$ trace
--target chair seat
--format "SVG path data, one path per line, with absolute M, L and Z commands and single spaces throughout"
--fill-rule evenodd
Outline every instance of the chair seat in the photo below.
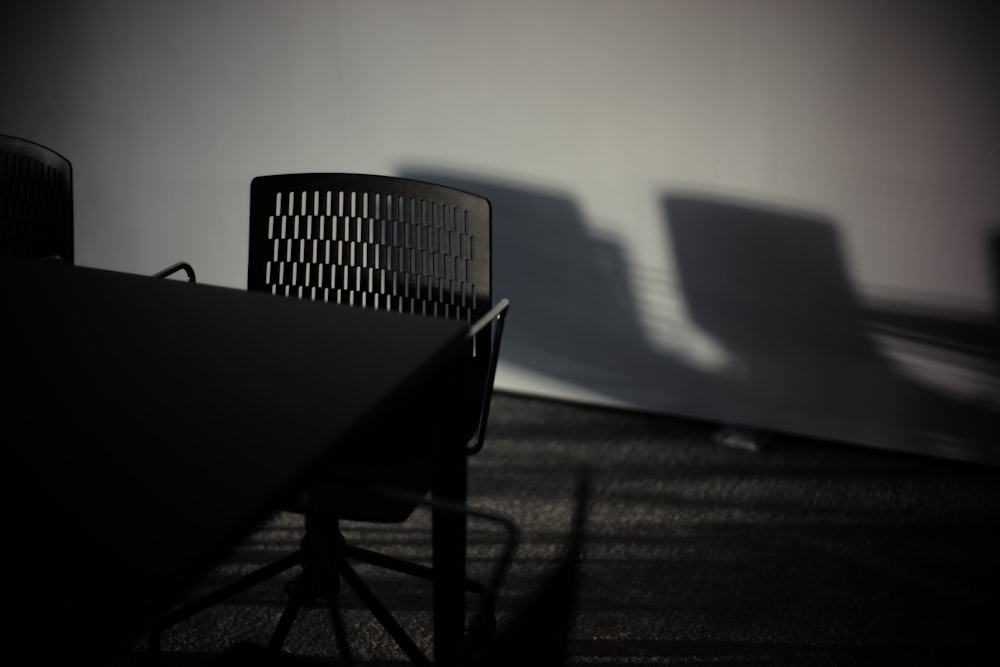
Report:
M 316 482 L 284 504 L 282 510 L 295 512 L 321 514 L 335 520 L 383 523 L 397 523 L 407 520 L 415 509 L 419 499 L 427 495 L 432 487 L 434 464 L 434 448 L 438 426 L 434 410 L 437 392 L 428 391 L 422 397 L 396 409 L 393 419 L 365 429 L 359 437 L 347 441 L 330 462 L 315 473 Z M 390 496 L 378 489 L 391 488 L 401 493 Z M 400 496 L 414 498 L 404 500 Z
M 325 516 L 337 521 L 384 523 L 400 523 L 408 520 L 419 504 L 414 500 L 404 500 L 397 495 L 388 495 L 379 491 L 383 484 L 384 475 L 380 475 L 380 482 L 363 483 L 356 478 L 345 477 L 341 483 L 331 484 L 329 477 L 327 483 L 299 492 L 279 506 L 279 510 L 302 514 L 310 513 L 320 516 Z M 400 490 L 402 495 L 420 498 L 426 496 L 430 489 L 429 473 L 425 484 L 415 484 L 412 476 L 403 480 L 406 484 L 393 487 Z

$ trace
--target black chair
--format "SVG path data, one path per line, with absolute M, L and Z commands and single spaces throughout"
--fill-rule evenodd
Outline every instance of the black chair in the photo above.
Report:
M 395 312 L 458 319 L 472 324 L 484 318 L 496 321 L 496 327 L 483 328 L 473 340 L 468 361 L 468 405 L 454 412 L 467 418 L 461 428 L 469 433 L 469 455 L 482 449 L 503 325 L 509 303 L 505 300 L 492 304 L 491 207 L 486 198 L 459 190 L 416 180 L 372 175 L 313 173 L 255 177 L 251 189 L 248 289 Z
M 272 649 L 280 649 L 301 606 L 310 599 L 336 600 L 342 577 L 415 664 L 431 664 L 428 658 L 354 571 L 348 561 L 361 561 L 428 580 L 434 577 L 433 569 L 346 543 L 340 530 L 340 521 L 399 523 L 406 521 L 432 486 L 433 446 L 428 439 L 430 415 L 445 405 L 455 418 L 446 437 L 463 439 L 471 456 L 483 447 L 500 342 L 509 302 L 491 303 L 491 214 L 489 201 L 476 195 L 428 183 L 384 176 L 312 173 L 264 176 L 254 179 L 251 186 L 248 288 L 281 296 L 304 298 L 420 316 L 452 318 L 469 323 L 469 350 L 459 371 L 460 384 L 426 392 L 423 400 L 401 407 L 398 416 L 378 433 L 361 434 L 356 446 L 344 448 L 325 481 L 280 508 L 305 514 L 305 533 L 300 550 L 208 596 L 176 610 L 155 625 L 150 636 L 150 650 L 157 653 L 163 629 L 294 566 L 304 570 L 269 643 Z M 466 589 L 480 596 L 486 625 L 494 618 L 491 587 L 467 578 Z M 336 633 L 342 654 L 350 654 L 341 630 Z
M 55 261 L 73 265 L 75 258 L 73 184 L 72 164 L 66 157 L 45 146 L 19 137 L 0 135 L 0 256 L 37 260 Z M 167 278 L 183 270 L 189 282 L 196 282 L 195 271 L 187 262 L 178 262 L 152 275 L 157 278 Z
M 69 264 L 74 263 L 74 245 L 72 167 L 69 160 L 51 149 L 26 139 L 0 134 L 0 255 L 17 258 L 54 260 Z

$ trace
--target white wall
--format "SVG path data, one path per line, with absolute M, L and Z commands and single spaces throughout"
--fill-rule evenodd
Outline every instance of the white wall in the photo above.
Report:
M 5 23 L 16 30 L 0 44 L 0 132 L 31 138 L 63 152 L 74 164 L 78 264 L 145 273 L 182 258 L 194 263 L 201 282 L 244 287 L 249 181 L 257 174 L 299 171 L 351 171 L 409 175 L 459 184 L 486 194 L 494 202 L 497 291 L 513 300 L 498 386 L 509 390 L 610 404 L 979 460 L 992 458 L 998 398 L 995 347 L 983 353 L 984 328 L 997 299 L 987 241 L 1000 225 L 1000 108 L 988 3 L 848 0 L 520 0 L 334 1 L 304 0 L 18 0 L 4 4 Z M 871 328 L 876 320 L 909 331 L 937 327 L 933 346 Z

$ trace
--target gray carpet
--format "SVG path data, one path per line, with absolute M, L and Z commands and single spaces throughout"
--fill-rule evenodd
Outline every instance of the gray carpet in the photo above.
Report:
M 570 529 L 577 469 L 584 464 L 592 473 L 592 490 L 575 620 L 568 645 L 571 664 L 651 665 L 670 664 L 779 664 L 802 665 L 906 664 L 974 664 L 978 652 L 993 652 L 1000 600 L 1000 469 L 774 435 L 758 448 L 720 443 L 718 425 L 592 408 L 503 394 L 495 396 L 487 448 L 470 462 L 470 504 L 502 512 L 521 526 L 522 540 L 501 592 L 499 622 L 503 628 L 563 553 Z M 164 636 L 170 664 L 195 664 L 235 642 L 264 642 L 284 603 L 286 580 L 270 582 L 173 629 Z M 302 527 L 298 516 L 275 516 L 190 593 L 197 596 L 296 547 Z M 405 578 L 365 570 L 372 584 L 425 644 L 429 641 L 429 588 Z M 342 602 L 358 662 L 377 665 L 403 664 L 404 658 L 347 592 Z M 421 514 L 411 525 L 349 531 L 348 539 L 404 555 L 428 559 L 429 519 Z M 286 644 L 288 651 L 321 659 L 336 654 L 324 608 L 305 609 Z M 500 535 L 491 524 L 470 523 L 470 574 L 487 575 L 495 561 Z M 133 649 L 140 653 L 145 642 L 139 637 Z

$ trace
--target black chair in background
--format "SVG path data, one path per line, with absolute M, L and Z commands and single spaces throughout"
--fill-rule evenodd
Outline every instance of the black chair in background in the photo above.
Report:
M 26 139 L 0 134 L 0 255 L 28 259 L 48 259 L 70 264 L 74 263 L 74 245 L 72 167 L 69 160 L 51 149 Z
M 434 415 L 445 409 L 453 417 L 446 438 L 464 441 L 470 456 L 483 447 L 503 326 L 509 303 L 504 299 L 493 305 L 491 287 L 491 209 L 486 198 L 425 182 L 375 175 L 310 173 L 262 176 L 253 180 L 251 187 L 248 289 L 282 296 L 303 298 L 405 314 L 457 319 L 469 323 L 469 349 L 458 371 L 459 385 L 430 389 L 423 398 L 405 407 L 378 433 L 362 434 L 353 446 L 341 448 L 326 483 L 320 483 L 281 509 L 305 514 L 305 533 L 300 550 L 206 597 L 182 607 L 156 623 L 150 636 L 150 650 L 159 652 L 161 631 L 227 598 L 297 565 L 304 570 L 271 638 L 270 649 L 280 649 L 301 606 L 312 598 L 335 601 L 343 578 L 415 665 L 431 661 L 356 573 L 348 561 L 364 562 L 431 581 L 433 568 L 369 550 L 344 541 L 339 522 L 404 523 L 431 489 L 434 472 L 434 445 L 429 439 Z M 479 630 L 494 622 L 492 588 L 467 578 L 465 587 L 483 600 Z M 350 652 L 341 630 L 335 632 L 342 656 Z
M 0 135 L 0 256 L 36 260 L 57 261 L 66 264 L 73 264 L 75 259 L 73 184 L 72 164 L 67 158 L 47 147 L 19 137 Z M 152 275 L 157 278 L 166 278 L 183 271 L 189 282 L 196 282 L 195 272 L 188 262 L 178 262 Z

